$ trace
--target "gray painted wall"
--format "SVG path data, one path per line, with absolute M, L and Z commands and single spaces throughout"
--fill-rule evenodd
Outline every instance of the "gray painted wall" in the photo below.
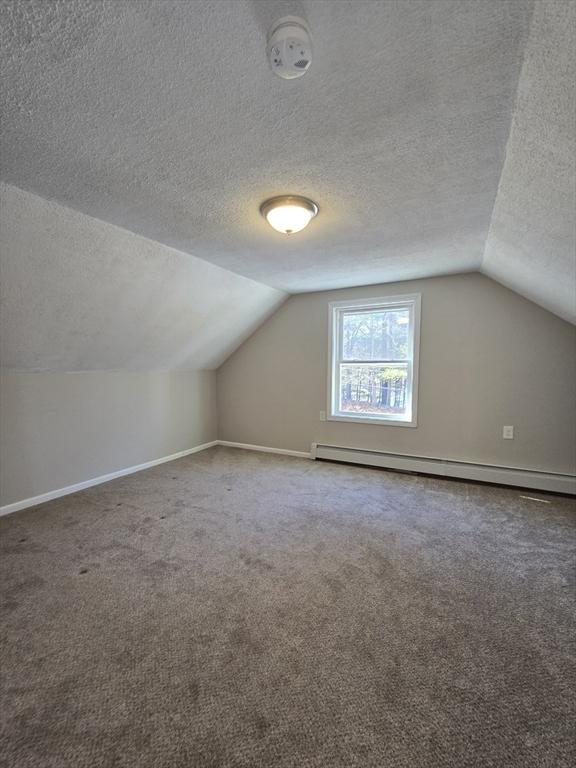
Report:
M 217 431 L 215 392 L 215 373 L 211 371 L 189 371 L 54 373 L 11 373 L 0 376 L 0 506 L 55 490 L 105 474 L 169 455 L 215 439 Z
M 220 439 L 297 450 L 309 450 L 312 441 L 357 447 L 560 472 L 574 472 L 576 459 L 576 393 L 575 388 L 576 328 L 484 276 L 473 274 L 293 296 L 225 362 L 217 374 Z M 319 411 L 327 409 L 328 302 L 347 298 L 389 295 L 422 292 L 422 316 L 418 428 L 319 421 Z M 515 440 L 502 440 L 502 425 L 515 425 Z

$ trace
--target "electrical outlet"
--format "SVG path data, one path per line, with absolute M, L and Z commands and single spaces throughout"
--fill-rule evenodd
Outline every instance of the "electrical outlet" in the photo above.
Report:
M 320 411 L 320 416 L 319 414 L 320 421 L 326 421 L 326 412 L 324 411 Z
M 504 426 L 503 429 L 503 433 L 502 435 L 503 439 L 514 439 L 514 427 L 512 426 Z

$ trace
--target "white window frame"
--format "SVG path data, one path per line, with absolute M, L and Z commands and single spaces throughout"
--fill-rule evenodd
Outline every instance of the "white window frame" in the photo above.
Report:
M 420 335 L 421 294 L 401 295 L 333 302 L 329 304 L 329 351 L 327 420 L 393 426 L 417 427 L 418 378 Z M 347 310 L 360 309 L 409 309 L 409 347 L 407 359 L 400 361 L 385 361 L 390 363 L 397 362 L 408 363 L 408 397 L 411 403 L 411 411 L 405 415 L 397 414 L 376 415 L 372 416 L 366 414 L 357 415 L 348 414 L 338 410 L 339 394 L 339 366 L 342 361 L 342 330 L 343 316 Z

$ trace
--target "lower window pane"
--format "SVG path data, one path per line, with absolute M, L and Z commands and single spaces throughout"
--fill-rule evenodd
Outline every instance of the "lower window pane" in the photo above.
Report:
M 355 364 L 343 363 L 340 368 L 339 412 L 370 416 L 387 415 L 402 416 L 410 413 L 410 406 L 408 390 L 408 364 Z

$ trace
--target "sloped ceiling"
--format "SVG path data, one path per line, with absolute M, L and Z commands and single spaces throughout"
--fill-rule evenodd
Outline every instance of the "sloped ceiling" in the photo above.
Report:
M 5 83 L 2 128 L 4 181 L 285 291 L 315 290 L 474 270 L 480 266 L 501 171 L 532 7 L 531 0 L 400 0 L 312 0 L 286 3 L 255 0 L 145 0 L 64 0 L 20 0 L 3 5 L 2 63 Z M 265 56 L 266 29 L 279 15 L 300 9 L 310 23 L 316 52 L 310 72 L 298 81 L 284 81 L 271 74 Z M 284 191 L 308 195 L 318 202 L 322 213 L 299 237 L 285 238 L 272 231 L 258 213 L 261 201 Z
M 536 4 L 518 90 L 517 102 L 482 268 L 485 273 L 568 320 L 576 323 L 576 198 L 575 189 L 576 89 L 576 3 L 563 0 Z
M 2 291 L 0 307 L 0 350 L 3 370 L 39 371 L 44 370 L 76 371 L 114 369 L 181 369 L 216 368 L 285 298 L 285 294 L 224 269 L 2 183 L 0 190 L 2 209 Z
M 568 2 L 549 0 L 536 4 L 535 24 L 542 16 L 547 43 L 540 49 L 530 0 L 415 0 L 395 2 L 331 0 L 193 0 L 0 0 L 0 64 L 2 68 L 1 174 L 7 199 L 3 214 L 4 301 L 3 362 L 7 368 L 83 370 L 101 368 L 215 367 L 284 297 L 284 293 L 384 282 L 482 269 L 565 317 L 569 294 L 566 265 L 570 252 L 565 192 L 559 214 L 556 181 L 543 174 L 533 209 L 518 203 L 519 185 L 505 180 L 538 148 L 543 164 L 560 156 L 564 129 L 555 132 L 556 114 L 543 118 L 547 105 L 530 72 L 552 79 L 564 93 L 567 53 L 552 53 L 568 43 L 565 28 L 544 20 Z M 267 27 L 280 16 L 296 12 L 307 17 L 316 43 L 312 70 L 299 81 L 281 81 L 269 71 L 264 52 Z M 321 213 L 303 233 L 288 239 L 272 231 L 257 212 L 261 200 L 286 191 L 308 195 L 320 203 Z M 549 143 L 532 142 L 528 128 L 534 108 L 541 118 Z M 526 57 L 512 136 L 510 130 L 525 50 Z M 560 95 L 555 101 L 566 126 L 568 102 Z M 483 260 L 493 209 L 494 221 Z

